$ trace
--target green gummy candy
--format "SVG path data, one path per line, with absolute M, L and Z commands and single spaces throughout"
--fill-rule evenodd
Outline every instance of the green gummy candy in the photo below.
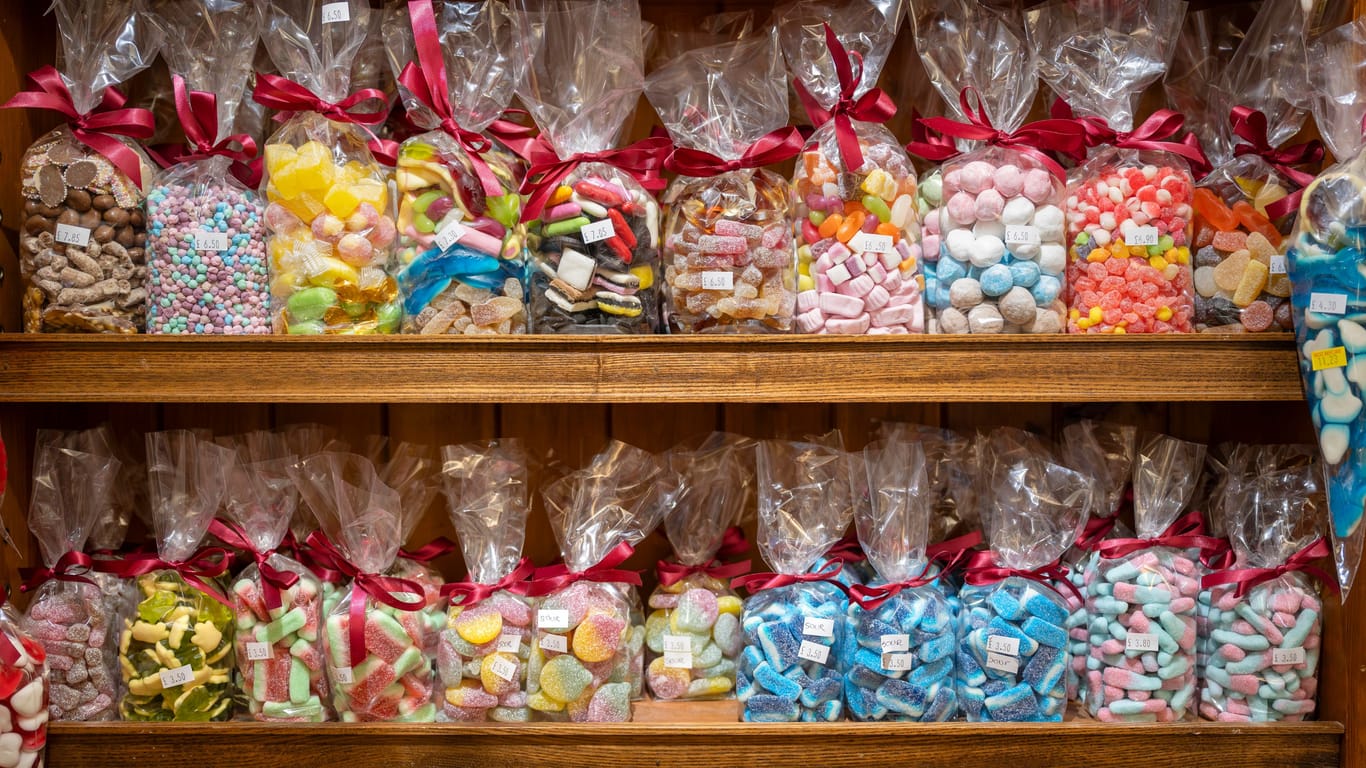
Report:
M 148 623 L 157 623 L 172 610 L 177 606 L 178 602 L 174 593 L 167 591 L 156 591 L 139 603 L 138 610 L 139 618 Z
M 889 221 L 891 216 L 890 209 L 886 203 L 880 198 L 874 195 L 867 195 L 862 200 L 864 207 L 871 213 L 878 217 L 879 221 L 884 223 Z
M 429 217 L 422 213 L 414 213 L 413 218 L 413 226 L 419 233 L 426 234 L 430 234 L 434 232 L 436 225 Z
M 325 329 L 323 323 L 319 321 L 300 322 L 290 323 L 288 329 L 289 335 L 319 335 L 323 333 Z
M 402 317 L 402 308 L 397 302 L 381 305 L 377 310 L 377 323 L 379 332 L 384 333 L 392 333 L 397 329 Z
M 310 677 L 308 668 L 297 658 L 292 658 L 289 680 L 289 695 L 292 703 L 298 705 L 306 704 L 310 696 Z
M 584 216 L 579 216 L 552 223 L 546 226 L 544 230 L 545 236 L 550 237 L 565 235 L 577 234 L 583 227 L 592 223 L 588 217 Z
M 276 620 L 269 623 L 266 627 L 264 635 L 261 640 L 272 645 L 302 628 L 306 622 L 306 616 L 302 607 L 295 607 Z
M 446 195 L 440 191 L 431 191 L 418 196 L 413 203 L 413 208 L 417 213 L 425 215 L 431 203 Z M 426 220 L 430 221 L 430 217 Z
M 321 320 L 327 309 L 337 302 L 337 293 L 328 287 L 317 286 L 298 291 L 289 297 L 287 301 L 287 308 L 293 320 L 305 322 Z

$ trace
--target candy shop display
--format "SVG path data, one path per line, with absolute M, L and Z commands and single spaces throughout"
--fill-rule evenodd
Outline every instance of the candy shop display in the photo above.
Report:
M 1068 333 L 1184 333 L 1193 330 L 1194 293 L 1192 283 L 1191 234 L 1193 182 L 1190 161 L 1202 159 L 1198 149 L 1167 139 L 1181 127 L 1180 116 L 1160 110 L 1131 133 L 1139 94 L 1165 72 L 1186 6 L 1179 0 L 1084 9 L 1059 0 L 1032 10 L 1026 16 L 1031 43 L 1038 51 L 1040 77 L 1087 121 L 1094 147 L 1087 162 L 1071 172 L 1064 206 L 1067 252 Z
M 528 722 L 531 718 L 527 692 L 527 663 L 532 649 L 532 600 L 526 596 L 531 564 L 521 556 L 529 505 L 526 456 L 519 442 L 507 439 L 442 447 L 442 474 L 450 519 L 458 535 L 469 574 L 467 582 L 445 584 L 443 591 L 451 600 L 446 623 L 439 635 L 437 667 L 443 699 L 437 717 L 444 722 Z
M 404 302 L 403 332 L 425 334 L 491 334 L 526 333 L 526 225 L 521 222 L 521 201 L 517 194 L 520 175 L 480 132 L 502 114 L 520 77 L 521 60 L 513 49 L 511 20 L 505 4 L 434 1 L 397 6 L 385 16 L 385 39 L 391 65 L 400 82 L 409 118 L 430 131 L 403 141 L 394 178 L 398 197 L 397 275 Z
M 651 73 L 644 88 L 678 148 L 665 165 L 680 174 L 665 193 L 664 254 L 665 321 L 671 332 L 786 331 L 791 329 L 797 286 L 792 236 L 791 195 L 787 180 L 764 168 L 797 155 L 801 138 L 788 124 L 784 63 L 775 30 L 765 35 L 688 51 Z
M 1170 722 L 1184 719 L 1196 711 L 1196 605 L 1200 589 L 1202 543 L 1181 517 L 1198 485 L 1205 458 L 1205 446 L 1157 434 L 1139 446 L 1133 464 L 1134 521 L 1138 539 L 1113 539 L 1100 545 L 1095 577 L 1085 585 L 1090 638 L 1085 701 L 1089 714 L 1104 722 Z M 1200 515 L 1193 513 L 1198 527 Z
M 132 615 L 125 618 L 119 644 L 119 663 L 125 688 L 119 707 L 122 720 L 197 722 L 229 720 L 233 714 L 234 616 L 217 578 L 227 570 L 227 552 L 197 549 L 222 500 L 235 459 L 233 450 L 202 439 L 191 431 L 177 430 L 146 434 L 150 508 L 158 555 L 133 555 L 121 562 L 97 563 L 98 567 L 136 579 L 139 600 Z
M 17 613 L 7 600 L 0 600 L 0 714 L 0 764 L 17 768 L 42 768 L 49 719 L 48 672 L 44 648 L 38 641 L 21 630 Z
M 648 597 L 645 642 L 650 656 L 645 681 L 657 701 L 721 698 L 734 696 L 736 663 L 744 640 L 741 630 L 741 601 L 725 579 L 745 573 L 749 563 L 723 563 L 721 552 L 731 525 L 738 523 L 749 497 L 750 473 L 743 460 L 753 445 L 742 437 L 714 432 L 697 450 L 675 449 L 665 454 L 669 466 L 679 477 L 678 492 L 662 523 L 673 552 L 673 561 L 661 561 L 658 567 L 659 585 Z
M 267 334 L 272 332 L 264 221 L 265 204 L 256 189 L 260 175 L 250 165 L 255 155 L 255 141 L 245 134 L 233 134 L 237 108 L 243 98 L 256 47 L 258 21 L 254 8 L 244 3 L 219 9 L 194 0 L 162 4 L 158 20 L 178 41 L 165 47 L 164 56 L 172 73 L 178 122 L 184 129 L 188 146 L 162 151 L 169 166 L 152 179 L 147 196 L 147 332 L 171 334 Z
M 319 531 L 310 535 L 309 543 L 327 566 L 351 578 L 332 607 L 325 607 L 324 648 L 333 707 L 342 722 L 432 722 L 435 718 L 432 665 L 425 652 L 429 646 L 428 627 L 421 612 L 426 605 L 423 589 L 411 580 L 382 575 L 390 569 L 399 548 L 401 532 L 401 494 L 383 482 L 372 461 L 364 457 L 344 452 L 320 452 L 302 459 L 290 469 L 295 485 L 318 519 Z
M 518 11 L 518 49 L 528 71 L 516 91 L 548 142 L 531 168 L 521 191 L 531 193 L 521 218 L 530 222 L 534 246 L 530 268 L 530 313 L 534 333 L 638 334 L 659 330 L 659 204 L 641 183 L 648 174 L 657 179 L 669 141 L 649 139 L 625 149 L 612 150 L 643 89 L 643 27 L 637 0 L 612 0 L 587 6 L 566 0 L 548 0 Z
M 305 566 L 279 551 L 299 497 L 288 471 L 298 458 L 289 453 L 283 435 L 256 431 L 232 441 L 238 457 L 225 494 L 224 515 L 227 522 L 215 521 L 210 531 L 253 560 L 233 579 L 230 594 L 236 627 L 235 652 L 238 673 L 249 716 L 256 720 L 272 722 L 321 722 L 328 719 L 328 693 L 321 634 L 322 584 Z
M 913 14 L 918 51 L 932 80 L 958 122 L 931 118 L 945 133 L 966 138 L 992 134 L 985 145 L 948 160 L 941 166 L 940 219 L 932 234 L 940 248 L 925 251 L 926 296 L 933 313 L 932 333 L 1059 333 L 1063 329 L 1065 251 L 1063 206 L 1065 181 L 1063 169 L 1031 142 L 1042 142 L 1043 130 L 1029 136 L 1022 128 L 1037 87 L 1037 73 L 1018 20 L 964 0 L 944 0 L 920 6 Z M 1075 146 L 1080 149 L 1079 129 L 1059 122 L 1049 139 L 1063 136 L 1057 126 L 1072 130 Z M 976 110 L 971 109 L 969 94 L 977 100 Z
M 661 494 L 670 477 L 652 454 L 614 440 L 583 469 L 566 475 L 542 489 L 549 521 L 565 563 L 538 571 L 537 579 L 549 579 L 554 588 L 537 602 L 534 637 L 527 668 L 527 703 L 537 720 L 584 722 L 625 722 L 631 719 L 631 704 L 644 680 L 643 659 L 646 630 L 638 608 L 639 573 L 619 568 L 637 543 L 655 529 L 667 507 Z
M 1320 535 L 1323 508 L 1317 460 L 1308 449 L 1297 446 L 1248 446 L 1229 463 L 1227 524 L 1235 558 L 1233 570 L 1207 575 L 1204 585 L 1212 587 L 1208 618 L 1211 643 L 1199 710 L 1206 719 L 1235 722 L 1292 721 L 1311 719 L 1315 710 L 1320 656 L 1322 604 L 1310 561 L 1326 555 L 1329 550 Z M 1283 574 L 1272 569 L 1291 565 Z
M 758 492 L 758 548 L 775 573 L 753 574 L 737 580 L 752 592 L 745 600 L 741 622 L 745 640 L 736 675 L 736 689 L 745 722 L 816 722 L 844 720 L 842 653 L 848 601 L 845 588 L 833 579 L 841 564 L 834 560 L 819 574 L 823 579 L 791 583 L 785 576 L 801 575 L 838 540 L 850 521 L 854 507 L 836 494 L 848 490 L 848 458 L 842 450 L 822 444 L 765 440 L 756 448 L 756 476 Z
M 152 115 L 142 109 L 125 109 L 125 96 L 111 86 L 125 82 L 153 62 L 163 37 L 138 0 L 94 4 L 77 0 L 58 0 L 50 5 L 57 22 L 65 71 L 46 66 L 29 75 L 39 91 L 19 93 L 4 106 L 53 109 L 71 121 L 41 137 L 25 152 L 18 171 L 24 207 L 20 238 L 20 271 L 23 281 L 23 327 L 26 332 L 84 332 L 133 334 L 144 328 L 146 311 L 146 218 L 143 210 L 144 190 L 155 170 L 143 152 L 132 140 L 151 137 Z
M 258 6 L 262 22 L 262 42 L 281 75 L 258 75 L 253 97 L 266 106 L 293 114 L 265 143 L 263 191 L 267 204 L 263 218 L 267 233 L 274 332 L 298 335 L 396 333 L 403 313 L 397 282 L 390 273 L 396 229 L 386 174 L 370 152 L 366 126 L 382 122 L 388 110 L 362 111 L 362 103 L 383 104 L 384 92 L 369 88 L 351 94 L 349 78 L 351 63 L 365 43 L 373 13 L 368 4 L 359 0 L 328 4 L 326 13 L 316 13 L 313 0 L 264 0 Z M 350 101 L 346 109 L 333 102 Z
M 896 112 L 889 96 L 874 87 L 894 39 L 903 9 L 897 0 L 874 0 L 837 8 L 807 1 L 789 4 L 780 9 L 778 24 L 785 56 L 815 129 L 793 171 L 798 265 L 797 329 L 803 333 L 874 335 L 924 332 L 925 317 L 914 169 L 904 149 L 882 124 Z
M 82 551 L 88 536 L 110 499 L 121 464 L 111 456 L 84 452 L 64 446 L 75 437 L 55 432 L 42 432 L 35 451 L 33 487 L 27 521 L 42 551 L 45 581 L 38 588 L 21 620 L 22 630 L 46 650 L 49 672 L 49 712 L 54 720 L 87 722 L 115 719 L 118 694 L 116 649 L 120 627 L 110 627 L 117 618 L 117 604 L 106 600 L 99 586 L 90 578 L 77 578 L 85 561 Z
M 925 447 L 903 436 L 870 444 L 864 451 L 869 500 L 859 506 L 855 516 L 859 539 L 879 578 L 865 587 L 854 587 L 848 609 L 850 638 L 843 644 L 844 694 L 851 719 L 862 721 L 894 720 L 940 722 L 956 718 L 958 708 L 954 672 L 957 643 L 954 616 L 929 567 L 926 552 L 931 508 Z
M 1058 560 L 1074 540 L 1096 502 L 1094 479 L 1055 463 L 1047 452 L 1020 442 L 1014 452 L 998 454 L 984 480 L 992 511 L 983 525 L 991 551 L 977 553 L 970 562 L 959 596 L 962 602 L 955 670 L 959 705 L 969 722 L 1061 722 L 1067 699 L 1065 676 L 1069 663 L 1066 602 L 1060 593 Z
M 1362 252 L 1366 247 L 1366 172 L 1361 125 L 1366 107 L 1357 100 L 1357 79 L 1366 63 L 1359 54 L 1366 43 L 1366 21 L 1359 20 L 1331 31 L 1311 44 L 1309 55 L 1315 123 L 1337 162 L 1305 188 L 1287 256 L 1300 373 L 1322 456 L 1337 577 L 1346 597 L 1359 565 L 1362 551 L 1362 516 L 1366 506 L 1366 417 L 1363 413 L 1363 364 L 1358 357 L 1366 348 L 1366 279 L 1361 272 Z

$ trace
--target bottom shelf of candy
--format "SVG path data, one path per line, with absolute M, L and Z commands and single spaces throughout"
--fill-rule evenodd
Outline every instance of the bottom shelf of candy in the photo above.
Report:
M 98 765 L 104 768 L 181 768 L 190 754 L 195 764 L 271 768 L 334 765 L 362 768 L 412 765 L 427 768 L 501 766 L 552 766 L 556 768 L 654 766 L 712 768 L 767 765 L 876 766 L 913 764 L 921 768 L 1004 765 L 1014 768 L 1057 768 L 1064 765 L 1125 768 L 1135 765 L 1189 764 L 1210 768 L 1338 768 L 1344 727 L 1336 722 L 1237 724 L 1203 722 L 1115 725 L 1080 719 L 1058 724 L 951 723 L 947 724 L 892 723 L 756 724 L 714 722 L 716 714 L 738 715 L 736 702 L 641 705 L 642 714 L 654 720 L 674 710 L 674 721 L 615 724 L 384 725 L 352 724 L 278 725 L 239 722 L 194 724 L 54 723 L 49 733 L 47 765 L 56 767 Z

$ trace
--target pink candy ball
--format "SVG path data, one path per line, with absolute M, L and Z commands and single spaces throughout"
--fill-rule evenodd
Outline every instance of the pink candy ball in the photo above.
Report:
M 1024 186 L 1025 174 L 1019 167 L 1013 164 L 1004 164 L 997 169 L 993 179 L 995 189 L 1004 198 L 1014 197 L 1020 194 Z
M 1045 170 L 1037 168 L 1028 171 L 1025 176 L 1022 190 L 1024 195 L 1037 205 L 1042 203 L 1051 197 L 1054 189 L 1052 176 Z
M 984 161 L 974 161 L 966 164 L 961 170 L 961 176 L 959 188 L 970 193 L 975 194 L 992 187 L 992 179 L 996 169 L 992 164 Z
M 947 203 L 946 208 L 951 221 L 960 226 L 971 225 L 976 219 L 976 199 L 974 195 L 965 191 L 961 191 L 954 194 Z
M 1004 209 L 1005 203 L 1001 193 L 994 189 L 988 188 L 977 195 L 974 206 L 975 218 L 979 221 L 995 221 L 999 220 Z

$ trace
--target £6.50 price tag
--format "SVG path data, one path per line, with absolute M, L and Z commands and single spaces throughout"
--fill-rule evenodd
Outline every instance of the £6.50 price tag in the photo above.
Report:
M 893 248 L 893 240 L 891 236 L 864 232 L 859 232 L 849 241 L 849 247 L 856 252 L 881 254 L 890 252 Z
M 701 273 L 702 290 L 715 290 L 728 291 L 733 289 L 733 273 L 728 271 L 705 271 Z
M 1004 233 L 1004 242 L 1009 245 L 1020 244 L 1041 244 L 1041 237 L 1038 228 L 1031 225 L 1006 225 Z
M 194 235 L 194 246 L 197 251 L 210 252 L 219 252 L 227 250 L 231 244 L 230 236 L 226 233 L 218 232 L 199 232 Z
M 321 19 L 322 23 L 327 24 L 345 22 L 350 21 L 349 3 L 345 2 L 324 3 L 321 10 Z
M 803 640 L 799 648 L 798 657 L 802 659 L 809 660 L 822 665 L 826 664 L 830 651 L 830 647 L 822 644 L 806 640 Z

